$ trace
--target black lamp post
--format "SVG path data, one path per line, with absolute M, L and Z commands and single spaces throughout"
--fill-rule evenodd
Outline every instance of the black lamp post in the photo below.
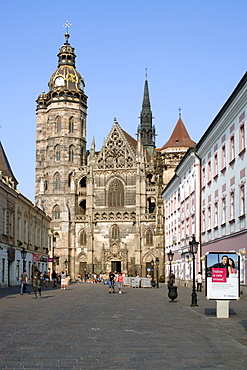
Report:
M 155 282 L 154 281 L 154 262 L 152 259 L 151 264 L 151 273 L 152 277 L 151 282 L 152 287 L 154 287 Z
M 198 306 L 197 301 L 197 295 L 195 285 L 195 254 L 196 254 L 198 249 L 198 245 L 199 243 L 195 240 L 195 236 L 193 234 L 192 239 L 189 243 L 190 247 L 190 252 L 192 253 L 193 259 L 193 284 L 192 293 L 191 298 L 192 296 L 191 305 L 192 306 Z
M 169 254 L 168 252 L 167 254 L 170 265 L 170 270 L 169 274 L 168 283 L 171 284 L 171 267 L 174 255 L 174 253 L 170 250 Z
M 25 260 L 27 252 L 25 249 L 26 248 L 22 248 L 21 252 L 21 256 L 23 260 L 23 273 L 25 269 L 26 260 L 25 262 Z
M 156 261 L 156 277 L 157 283 L 156 284 L 156 288 L 159 288 L 159 258 L 156 258 L 155 263 Z

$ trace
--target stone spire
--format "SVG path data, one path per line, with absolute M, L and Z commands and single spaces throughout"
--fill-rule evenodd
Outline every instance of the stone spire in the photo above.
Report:
M 148 82 L 147 77 L 147 73 L 146 76 L 144 87 L 144 93 L 143 97 L 142 108 L 140 118 L 140 124 L 138 128 L 138 136 L 140 133 L 141 141 L 142 145 L 146 148 L 150 156 L 153 154 L 155 146 L 155 129 L 152 123 L 152 118 L 153 118 L 152 114 L 150 101 L 149 94 Z

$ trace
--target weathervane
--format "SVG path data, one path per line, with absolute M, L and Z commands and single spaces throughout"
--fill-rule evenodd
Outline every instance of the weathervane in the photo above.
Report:
M 179 118 L 181 118 L 181 108 L 179 107 L 178 111 L 179 109 Z

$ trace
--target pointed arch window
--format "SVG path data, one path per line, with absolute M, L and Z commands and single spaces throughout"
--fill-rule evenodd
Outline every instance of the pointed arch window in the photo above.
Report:
M 73 162 L 74 160 L 74 148 L 72 144 L 69 148 L 69 162 Z
M 146 245 L 153 245 L 153 234 L 152 230 L 148 229 L 147 230 L 145 235 L 146 239 Z
M 61 186 L 60 180 L 60 176 L 57 172 L 55 175 L 55 190 L 60 190 L 60 184 Z
M 60 161 L 60 145 L 56 145 L 54 150 L 55 152 L 55 159 L 56 161 Z
M 115 225 L 112 226 L 110 231 L 110 235 L 111 241 L 119 241 L 120 235 L 120 233 L 119 226 L 115 224 Z
M 80 234 L 79 235 L 79 245 L 86 245 L 87 243 L 87 238 L 85 230 L 81 230 Z
M 123 185 L 121 181 L 117 179 L 115 179 L 110 183 L 109 187 L 108 198 L 108 206 L 111 207 L 123 207 L 124 205 L 124 189 Z
M 58 116 L 56 119 L 56 132 L 61 132 L 61 118 Z
M 74 131 L 74 118 L 72 117 L 70 117 L 69 122 L 69 133 L 73 133 Z
M 79 205 L 79 214 L 82 215 L 86 215 L 86 200 L 82 200 Z
M 53 212 L 53 218 L 56 219 L 60 219 L 60 208 L 57 204 L 55 207 L 54 205 Z

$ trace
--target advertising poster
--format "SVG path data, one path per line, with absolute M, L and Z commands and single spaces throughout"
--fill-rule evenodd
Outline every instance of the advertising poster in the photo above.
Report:
M 239 299 L 240 295 L 240 280 L 239 276 L 240 258 L 238 253 L 232 252 L 210 252 L 206 254 L 206 274 L 205 278 L 206 286 L 206 299 L 225 300 L 235 300 Z

